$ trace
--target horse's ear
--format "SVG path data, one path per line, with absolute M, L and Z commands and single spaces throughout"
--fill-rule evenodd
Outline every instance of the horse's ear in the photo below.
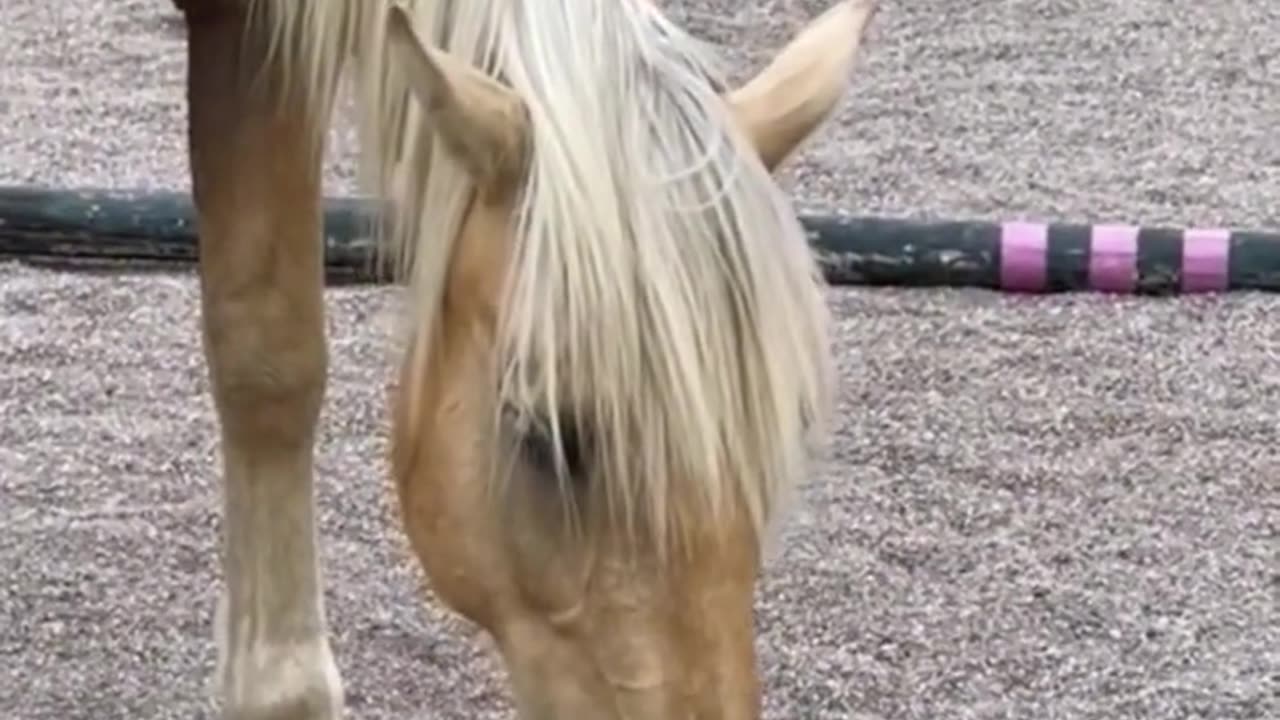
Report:
M 823 122 L 843 97 L 855 56 L 878 4 L 878 0 L 842 0 L 839 4 L 812 21 L 785 47 L 765 69 L 743 86 L 728 95 L 727 100 L 739 125 L 753 144 L 767 169 L 773 170 Z
M 403 72 L 429 121 L 448 149 L 472 175 L 482 190 L 492 193 L 510 191 L 520 183 L 528 156 L 529 127 L 527 108 L 515 92 L 473 67 L 444 52 L 428 48 L 415 30 L 409 12 L 399 5 L 392 7 L 388 18 L 387 41 L 391 61 Z

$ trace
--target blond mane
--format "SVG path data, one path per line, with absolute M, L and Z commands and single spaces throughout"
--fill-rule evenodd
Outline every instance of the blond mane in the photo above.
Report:
M 717 89 L 726 84 L 706 47 L 669 22 L 650 0 L 521 1 L 517 0 L 410 1 L 422 37 L 509 84 L 529 107 L 533 148 L 526 185 L 522 188 L 499 332 L 499 405 L 549 422 L 554 437 L 561 418 L 575 418 L 592 440 L 590 488 L 600 488 L 605 510 L 665 551 L 744 512 L 759 540 L 781 497 L 806 472 L 813 435 L 824 431 L 832 382 L 827 313 L 819 273 L 791 205 L 735 126 Z M 333 102 L 339 56 L 352 55 L 367 187 L 389 207 L 384 235 L 411 294 L 410 334 L 420 345 L 438 317 L 445 271 L 472 189 L 471 180 L 437 143 L 382 53 L 387 3 L 380 0 L 256 0 L 294 61 L 294 79 L 303 83 L 317 105 Z

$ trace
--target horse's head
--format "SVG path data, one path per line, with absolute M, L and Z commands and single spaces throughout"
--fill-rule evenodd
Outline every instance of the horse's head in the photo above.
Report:
M 398 6 L 389 15 L 388 42 L 394 65 L 406 71 L 410 86 L 451 154 L 467 168 L 485 200 L 475 211 L 511 214 L 510 202 L 524 179 L 527 157 L 531 144 L 526 105 L 516 92 L 448 53 L 426 46 L 414 29 L 410 15 Z M 730 91 L 724 98 L 738 127 L 754 147 L 763 165 L 772 171 L 822 124 L 843 98 L 849 73 L 865 30 L 878 7 L 878 0 L 844 0 L 810 23 L 764 69 L 742 87 Z
M 734 209 L 700 213 L 700 219 L 670 219 L 671 209 L 638 211 L 638 192 L 600 193 L 607 208 L 548 202 L 556 184 L 618 183 L 647 157 L 674 157 L 676 150 L 618 148 L 630 166 L 599 156 L 533 161 L 536 152 L 568 154 L 572 138 L 548 151 L 536 131 L 552 100 L 524 97 L 510 85 L 420 40 L 408 13 L 393 11 L 387 33 L 391 62 L 402 70 L 438 140 L 475 185 L 450 258 L 442 308 L 429 348 L 406 362 L 398 407 L 394 464 L 408 533 L 439 597 L 492 634 L 510 671 L 523 715 L 532 718 L 745 718 L 759 715 L 752 609 L 763 527 L 772 518 L 775 492 L 794 479 L 806 415 L 825 391 L 825 326 L 798 224 L 783 215 L 767 175 L 827 118 L 841 98 L 875 0 L 846 0 L 811 23 L 751 81 L 688 115 L 732 137 L 731 153 L 752 153 Z M 614 250 L 583 248 L 549 236 L 539 245 L 519 233 L 576 226 L 568 215 L 592 212 L 596 235 L 612 226 L 633 234 L 679 226 L 706 232 L 687 241 L 617 243 Z M 541 220 L 528 221 L 529 183 L 543 183 Z M 686 196 L 660 188 L 680 200 L 706 200 L 709 184 Z M 638 120 L 618 132 L 646 137 Z M 546 72 L 525 86 L 551 86 Z M 513 371 L 505 365 L 512 354 L 526 361 Z M 659 112 L 637 100 L 632 112 Z M 665 129 L 671 138 L 699 128 Z M 749 217 L 743 205 L 767 205 Z M 487 481 L 494 464 L 501 483 Z

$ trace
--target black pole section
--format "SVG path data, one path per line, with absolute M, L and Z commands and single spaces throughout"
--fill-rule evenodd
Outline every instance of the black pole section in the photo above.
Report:
M 11 257 L 59 267 L 128 266 L 158 266 L 195 263 L 198 257 L 195 211 L 190 194 L 167 192 L 142 192 L 92 189 L 68 190 L 0 186 L 0 258 Z M 324 238 L 327 270 L 331 280 L 382 281 L 372 260 L 374 247 L 363 213 L 366 204 L 355 198 L 325 199 Z
M 1090 290 L 1150 294 L 1169 294 L 1237 289 L 1280 291 L 1280 235 L 1268 232 L 1017 222 L 921 221 L 868 217 L 802 216 L 802 221 L 828 281 L 834 284 L 973 287 L 1033 292 L 1057 292 Z M 0 187 L 0 256 L 57 266 L 113 265 L 129 268 L 193 263 L 199 255 L 191 196 L 181 193 Z M 375 266 L 365 199 L 332 197 L 325 202 L 324 238 L 327 270 L 332 281 L 385 282 Z
M 1000 287 L 1000 226 L 996 223 L 945 221 L 928 223 L 885 218 L 805 216 L 801 218 L 828 282 L 841 285 L 932 286 L 977 287 L 996 289 Z

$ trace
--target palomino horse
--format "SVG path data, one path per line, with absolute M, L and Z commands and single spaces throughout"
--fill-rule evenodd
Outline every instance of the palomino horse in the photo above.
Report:
M 324 138 L 345 65 L 353 63 L 368 180 L 385 213 L 380 225 L 407 286 L 406 349 L 393 404 L 393 470 L 405 530 L 437 596 L 492 635 L 506 665 L 521 715 L 530 718 L 754 718 L 761 712 L 752 615 L 753 592 L 768 531 L 824 429 L 832 372 L 822 285 L 792 208 L 769 174 L 838 104 L 874 0 L 845 0 L 816 20 L 749 84 L 727 93 L 706 49 L 670 23 L 650 0 L 377 0 L 176 0 L 189 25 L 190 156 L 199 223 L 204 339 L 222 438 L 224 506 L 223 594 L 216 628 L 224 715 L 239 720 L 337 718 L 343 713 L 341 684 L 327 639 L 312 498 L 312 454 L 327 365 L 323 325 L 320 170 Z

